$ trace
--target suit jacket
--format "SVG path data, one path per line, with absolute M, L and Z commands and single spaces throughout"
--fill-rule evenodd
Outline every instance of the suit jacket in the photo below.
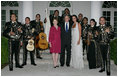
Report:
M 54 17 L 54 15 L 50 15 L 50 22 L 52 27 L 53 25 L 53 19 L 57 17 Z M 58 26 L 60 26 L 61 21 L 61 17 L 59 15 L 57 19 L 58 19 Z
M 71 34 L 72 24 L 73 23 L 69 22 L 69 29 L 67 33 L 65 30 L 65 23 L 64 21 L 61 25 L 61 43 L 63 44 L 67 43 L 65 44 L 71 44 Z

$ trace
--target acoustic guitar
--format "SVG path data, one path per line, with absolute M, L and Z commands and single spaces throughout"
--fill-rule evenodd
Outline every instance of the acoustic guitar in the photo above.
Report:
M 30 39 L 28 42 L 28 43 L 26 47 L 27 50 L 29 51 L 33 51 L 34 49 L 34 40 Z
M 43 49 L 43 50 L 48 48 L 48 43 L 46 39 L 47 39 L 46 34 L 43 32 L 41 32 L 37 38 L 36 36 L 37 40 L 39 36 L 39 41 L 38 42 L 35 46 L 38 48 Z

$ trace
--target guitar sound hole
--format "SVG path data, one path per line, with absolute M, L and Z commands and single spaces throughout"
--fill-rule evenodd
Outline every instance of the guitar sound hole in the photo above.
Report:
M 44 41 L 45 37 L 44 36 L 41 37 Z

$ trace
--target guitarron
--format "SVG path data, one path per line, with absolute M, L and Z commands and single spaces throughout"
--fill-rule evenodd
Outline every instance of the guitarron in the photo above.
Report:
M 47 39 L 46 34 L 43 32 L 42 31 L 39 35 L 39 38 L 38 45 L 40 49 L 47 49 L 48 47 L 48 43 L 46 39 Z

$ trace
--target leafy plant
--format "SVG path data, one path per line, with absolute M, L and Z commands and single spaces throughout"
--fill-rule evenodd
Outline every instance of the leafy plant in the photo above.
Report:
M 110 54 L 111 59 L 113 60 L 116 65 L 117 65 L 117 39 L 113 39 L 115 40 L 111 41 L 110 46 L 111 47 Z
M 8 39 L 2 36 L 1 39 L 1 65 L 4 66 L 4 64 L 8 63 Z

